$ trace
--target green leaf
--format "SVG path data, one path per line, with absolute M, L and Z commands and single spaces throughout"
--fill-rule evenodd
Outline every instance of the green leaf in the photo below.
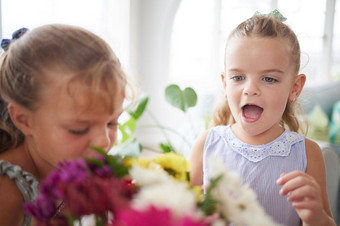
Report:
M 112 172 L 119 178 L 121 178 L 128 174 L 129 169 L 128 167 L 124 165 L 124 157 L 118 155 L 116 156 L 109 156 L 110 158 L 109 162 L 108 160 Z
M 160 143 L 159 145 L 160 147 L 163 151 L 163 153 L 173 152 L 174 150 L 171 144 L 167 143 Z
M 168 103 L 169 103 L 173 106 L 180 109 L 181 110 L 185 112 L 184 102 L 184 98 L 183 97 L 182 92 L 179 87 L 178 85 L 172 84 L 174 85 L 169 85 L 165 90 L 165 97 Z
M 144 112 L 148 103 L 149 99 L 149 97 L 144 93 L 140 95 L 137 101 L 138 105 L 135 111 L 127 111 L 135 120 L 139 119 L 139 118 Z M 132 105 L 136 104 L 135 102 L 130 105 Z
M 185 103 L 187 107 L 187 108 L 194 107 L 196 105 L 197 101 L 197 95 L 194 89 L 190 87 L 188 87 L 184 89 L 183 94 L 184 92 L 184 97 Z
M 201 201 L 198 205 L 199 209 L 200 209 L 207 215 L 211 215 L 215 213 L 217 207 L 218 201 L 213 198 L 211 194 L 211 193 L 214 187 L 215 188 L 222 177 L 222 175 L 221 175 L 216 178 L 211 179 L 210 184 L 208 188 L 205 196 L 203 201 Z
M 100 147 L 92 146 L 90 147 L 96 151 L 96 152 L 105 156 L 106 154 L 107 156 L 107 152 L 101 148 Z
M 128 172 L 129 168 L 124 164 L 125 157 L 118 155 L 113 155 L 115 156 L 110 155 L 104 150 L 103 149 L 98 147 L 92 146 L 91 148 L 93 149 L 100 154 L 105 157 L 105 159 L 109 165 L 112 173 L 113 172 L 118 178 L 120 178 L 128 174 Z M 106 165 L 105 164 L 103 161 L 102 161 L 98 159 L 94 158 L 86 158 L 86 161 L 100 168 Z
M 100 168 L 104 166 L 104 163 L 101 161 L 97 159 L 90 158 L 86 158 L 86 161 Z
M 95 217 L 96 221 L 96 226 L 104 226 L 105 224 L 105 220 L 102 218 L 104 217 L 98 216 Z
M 167 86 L 165 90 L 165 97 L 168 103 L 184 112 L 189 108 L 195 106 L 197 102 L 197 95 L 193 88 L 189 87 L 186 88 L 182 91 L 178 85 L 174 84 Z
M 126 141 L 132 137 L 135 132 L 136 128 L 136 119 L 133 117 L 132 116 L 129 120 L 122 124 L 119 124 L 118 127 L 119 131 L 120 131 L 122 136 L 118 143 L 118 144 L 122 144 L 126 142 Z

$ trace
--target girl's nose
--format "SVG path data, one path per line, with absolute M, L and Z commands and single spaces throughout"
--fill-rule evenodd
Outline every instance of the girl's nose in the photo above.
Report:
M 91 142 L 91 146 L 97 147 L 107 151 L 109 151 L 109 150 L 111 146 L 111 140 L 108 131 L 104 131 L 106 132 L 101 133 L 95 137 L 93 139 Z
M 248 96 L 252 96 L 256 95 L 254 96 L 260 95 L 261 92 L 260 91 L 257 85 L 253 82 L 249 82 L 245 85 L 247 86 L 245 87 L 243 92 L 244 94 L 244 95 Z

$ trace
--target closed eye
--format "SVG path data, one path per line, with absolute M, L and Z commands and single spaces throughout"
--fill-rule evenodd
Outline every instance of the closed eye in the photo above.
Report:
M 87 129 L 77 130 L 69 129 L 69 131 L 71 134 L 78 135 L 82 135 L 86 134 L 89 130 L 89 128 L 85 128 Z

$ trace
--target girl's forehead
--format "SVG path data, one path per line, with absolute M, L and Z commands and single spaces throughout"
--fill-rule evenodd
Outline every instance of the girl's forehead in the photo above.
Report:
M 76 84 L 71 84 L 67 92 L 68 97 L 73 101 L 76 109 L 88 110 L 101 112 L 108 111 L 112 113 L 116 111 L 121 109 L 123 100 L 124 100 L 125 96 L 122 88 L 117 85 L 117 89 L 109 89 L 104 85 L 99 89 L 83 83 L 74 83 Z
M 226 70 L 229 70 L 231 68 L 247 68 L 272 69 L 279 69 L 286 70 L 291 66 L 289 50 L 285 42 L 278 38 L 266 38 L 248 37 L 246 38 L 234 38 L 230 39 L 226 48 L 225 57 Z
M 258 54 L 270 52 L 284 55 L 289 56 L 289 52 L 290 52 L 289 46 L 285 40 L 278 38 L 263 38 L 252 37 L 248 38 L 234 38 L 229 41 L 225 52 L 226 55 L 231 54 L 245 54 L 247 55 L 252 53 L 255 51 L 257 55 Z
M 106 86 L 94 87 L 89 84 L 85 82 L 76 80 L 70 81 L 70 79 L 62 79 L 57 82 L 52 82 L 49 87 L 44 88 L 42 100 L 43 104 L 53 104 L 60 107 L 69 109 L 72 111 L 78 112 L 86 111 L 90 110 L 94 112 L 103 112 L 105 111 L 113 113 L 118 110 L 120 111 L 122 103 L 125 97 L 123 89 L 119 84 L 115 86 L 117 89 L 107 89 Z
M 257 47 L 266 49 L 271 48 L 279 49 L 281 50 L 285 50 L 287 53 L 290 49 L 289 43 L 286 39 L 281 38 L 257 37 L 253 37 L 242 37 L 244 38 L 232 37 L 232 38 L 228 40 L 228 42 L 226 46 L 226 52 L 231 49 L 229 48 L 242 47 L 247 47 L 245 48 L 252 47 Z

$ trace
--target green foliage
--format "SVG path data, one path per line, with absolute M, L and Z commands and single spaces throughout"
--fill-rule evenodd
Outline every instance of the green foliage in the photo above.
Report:
M 178 85 L 173 84 L 168 86 L 165 90 L 165 97 L 168 103 L 184 112 L 186 112 L 188 108 L 193 107 L 196 105 L 197 101 L 197 95 L 193 88 L 189 87 L 188 87 L 183 90 L 180 89 Z
M 136 120 L 140 118 L 140 117 L 144 112 L 147 106 L 149 99 L 149 98 L 144 92 L 138 99 L 138 103 L 139 103 L 135 111 L 130 111 L 132 110 L 128 111 L 128 112 L 132 118 Z
M 211 215 L 216 212 L 216 207 L 218 203 L 218 201 L 213 198 L 211 193 L 213 189 L 214 188 L 215 188 L 222 177 L 222 175 L 221 175 L 216 178 L 213 178 L 210 182 L 210 184 L 207 190 L 204 200 L 198 204 L 198 207 L 207 215 Z
M 116 177 L 121 178 L 126 175 L 128 174 L 128 172 L 129 168 L 124 164 L 125 157 L 123 157 L 119 155 L 108 155 L 107 152 L 102 149 L 98 147 L 92 147 L 95 151 L 103 156 L 110 167 L 112 173 L 113 172 L 114 173 Z M 106 165 L 104 162 L 98 159 L 92 158 L 86 158 L 86 161 L 91 163 L 100 168 Z
M 159 144 L 161 149 L 162 149 L 163 153 L 171 152 L 175 152 L 175 151 L 171 144 L 169 143 L 161 143 Z
M 116 145 L 120 145 L 119 149 L 118 154 L 132 156 L 138 156 L 143 148 L 142 144 L 138 140 L 135 135 L 137 129 L 137 122 L 140 117 L 147 111 L 147 106 L 149 101 L 149 97 L 144 93 L 136 100 L 138 101 L 133 103 L 127 108 L 136 110 L 128 110 L 126 111 L 130 117 L 128 120 L 118 126 L 121 136 L 119 140 Z M 186 113 L 188 109 L 196 106 L 197 102 L 197 95 L 194 89 L 190 87 L 187 87 L 182 91 L 179 86 L 175 84 L 171 84 L 165 88 L 165 98 L 168 103 L 172 106 Z M 189 145 L 190 145 L 185 136 L 179 133 L 175 130 L 164 126 L 159 122 L 157 118 L 153 116 L 154 123 L 153 127 L 160 129 L 164 136 L 167 142 L 160 142 L 159 146 L 162 152 L 176 152 L 174 147 L 170 140 L 166 135 L 165 131 L 173 133 L 179 136 Z M 137 106 L 134 108 L 130 106 Z
M 131 116 L 131 118 L 123 124 L 119 124 L 118 127 L 118 128 L 122 135 L 121 143 L 125 143 L 135 132 L 136 128 L 136 118 L 133 116 Z

